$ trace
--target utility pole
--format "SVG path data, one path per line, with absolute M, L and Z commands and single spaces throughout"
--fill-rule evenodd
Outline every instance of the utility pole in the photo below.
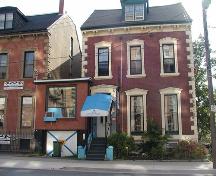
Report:
M 206 60 L 207 71 L 208 89 L 209 107 L 211 110 L 211 106 L 214 105 L 213 87 L 212 80 L 211 64 L 210 57 L 210 52 L 208 34 L 207 17 L 207 10 L 211 1 L 212 0 L 203 0 L 202 3 L 203 18 L 204 36 L 205 42 Z M 213 164 L 213 168 L 216 169 L 216 136 L 215 119 L 215 115 L 213 111 L 210 111 L 210 120 L 211 138 L 211 143 Z

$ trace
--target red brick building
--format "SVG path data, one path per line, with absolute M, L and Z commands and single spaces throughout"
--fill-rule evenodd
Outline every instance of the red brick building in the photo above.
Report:
M 81 27 L 83 40 L 82 76 L 92 77 L 92 81 L 91 94 L 100 93 L 104 93 L 112 95 L 114 102 L 114 108 L 110 120 L 109 127 L 110 133 L 117 131 L 123 131 L 133 136 L 136 140 L 140 139 L 143 132 L 147 130 L 147 125 L 148 119 L 153 119 L 158 125 L 162 129 L 162 133 L 171 135 L 174 140 L 189 139 L 198 140 L 195 95 L 194 68 L 191 33 L 191 19 L 181 4 L 177 4 L 153 7 L 149 7 L 149 2 L 146 0 L 121 0 L 122 9 L 104 10 L 95 10 L 92 14 Z M 102 118 L 94 118 L 95 124 L 94 129 L 97 137 L 103 137 L 105 125 Z
M 61 122 L 54 125 L 50 122 L 43 122 L 47 107 L 45 102 L 47 102 L 46 90 L 48 90 L 47 86 L 53 86 L 70 87 L 74 86 L 83 89 L 83 98 L 88 94 L 88 83 L 75 83 L 72 79 L 81 75 L 80 62 L 81 56 L 80 47 L 75 26 L 73 22 L 69 16 L 63 14 L 63 1 L 60 1 L 60 11 L 57 13 L 28 16 L 24 15 L 17 7 L 1 7 L 0 10 L 0 114 L 0 149 L 7 149 L 11 151 L 12 148 L 21 149 L 34 149 L 35 144 L 34 135 L 39 139 L 42 133 L 42 138 L 46 138 L 47 130 L 58 130 L 71 131 L 78 129 L 84 129 L 85 125 L 85 121 L 81 119 L 78 123 L 73 119 L 62 120 Z M 15 141 L 8 139 L 7 143 L 2 141 L 4 136 L 10 134 L 18 134 Z M 44 83 L 44 80 L 53 80 L 51 84 L 46 83 L 42 85 L 34 84 L 35 79 Z M 59 83 L 58 81 L 63 79 L 66 80 Z M 43 143 L 46 147 L 46 139 Z M 82 101 L 82 97 L 77 102 Z

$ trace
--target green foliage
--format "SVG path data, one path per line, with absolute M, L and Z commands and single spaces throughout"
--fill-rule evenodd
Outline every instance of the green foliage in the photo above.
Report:
M 194 141 L 180 141 L 177 145 L 173 152 L 173 154 L 175 159 L 205 159 L 207 157 L 208 151 L 204 146 Z
M 167 141 L 169 136 L 165 135 L 162 135 L 162 133 L 158 126 L 153 120 L 150 120 L 148 121 L 147 132 L 144 133 L 142 137 L 143 142 L 141 146 L 144 153 L 148 153 L 146 154 L 152 159 L 162 159 L 166 153 L 165 147 L 164 147 Z
M 117 158 L 123 158 L 123 159 L 127 158 L 128 154 L 135 149 L 135 143 L 133 137 L 128 137 L 126 133 L 116 133 L 112 134 L 112 135 L 108 137 L 108 145 L 110 145 L 114 147 L 114 156 Z
M 209 139 L 208 137 L 210 133 L 210 118 L 209 109 L 208 94 L 206 66 L 205 63 L 205 46 L 203 37 L 200 36 L 198 40 L 193 43 L 194 56 L 195 72 L 195 82 L 196 92 L 197 100 L 196 98 L 197 110 L 198 125 L 199 135 L 199 139 L 202 141 L 208 141 Z M 216 64 L 216 60 L 213 58 L 211 58 L 211 65 L 213 69 Z M 212 76 L 215 77 L 215 75 Z

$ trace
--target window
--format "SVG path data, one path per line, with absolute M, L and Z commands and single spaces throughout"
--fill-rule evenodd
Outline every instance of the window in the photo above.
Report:
M 0 127 L 3 127 L 4 126 L 5 112 L 5 98 L 4 97 L 0 97 Z
M 125 8 L 125 20 L 128 21 L 133 21 L 134 19 L 134 5 L 126 5 Z
M 109 76 L 109 48 L 99 48 L 98 51 L 98 76 Z
M 11 29 L 13 25 L 13 13 L 7 13 L 5 14 L 0 14 L 0 30 L 3 29 Z
M 22 97 L 22 106 L 21 121 L 21 127 L 30 127 L 32 126 L 33 114 L 33 98 L 31 97 Z
M 133 89 L 125 91 L 127 98 L 127 132 L 129 136 L 132 135 L 138 136 L 141 140 L 141 137 L 142 133 L 147 130 L 147 123 L 146 104 L 146 96 L 148 91 L 146 90 L 136 88 L 134 89 Z
M 7 74 L 8 60 L 7 54 L 0 54 L 0 79 L 5 79 Z
M 128 41 L 127 44 L 127 63 L 128 67 L 127 69 L 127 73 L 126 77 L 129 78 L 141 78 L 147 76 L 145 75 L 144 62 L 144 41 L 142 40 L 135 39 L 131 41 Z
M 161 67 L 161 71 L 160 75 L 165 77 L 168 76 L 178 76 L 180 75 L 178 71 L 178 67 L 177 50 L 177 39 L 168 37 L 160 39 L 160 53 Z
M 141 50 L 141 46 L 131 46 L 130 49 L 130 75 L 142 74 L 142 63 Z
M 34 56 L 35 58 L 34 53 L 34 51 L 27 51 L 29 52 L 25 52 L 24 59 L 24 70 L 23 77 L 26 78 L 31 78 L 33 77 L 34 69 Z
M 181 112 L 181 93 L 182 89 L 171 87 L 163 89 L 160 90 L 161 98 L 161 107 L 162 125 L 162 131 L 163 135 L 166 134 L 172 135 L 175 139 L 179 139 L 181 137 L 182 133 L 182 129 Z
M 72 59 L 73 56 L 73 38 L 71 36 L 70 45 L 70 55 Z
M 163 61 L 164 73 L 175 73 L 175 60 L 174 45 L 172 44 L 164 44 L 162 45 L 163 51 Z
M 134 4 L 132 5 L 126 5 L 125 8 L 125 20 L 128 21 L 134 21 L 143 20 L 144 18 L 144 4 Z
M 57 108 L 61 108 L 62 110 L 63 117 L 68 118 L 75 118 L 76 104 L 76 87 L 51 87 L 49 88 L 48 89 L 48 108 L 52 108 L 56 107 Z
M 178 118 L 178 108 L 177 95 L 173 94 L 175 95 L 165 95 L 164 98 L 164 112 L 165 122 L 165 126 L 166 134 L 177 134 L 179 133 Z
M 131 96 L 130 99 L 130 103 L 132 104 L 130 104 L 131 124 L 131 134 L 139 134 L 143 132 L 144 130 L 144 121 L 143 114 L 144 116 L 143 100 L 143 96 Z

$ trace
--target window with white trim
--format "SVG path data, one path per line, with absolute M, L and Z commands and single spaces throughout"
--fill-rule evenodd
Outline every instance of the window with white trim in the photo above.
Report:
M 161 67 L 161 71 L 160 75 L 163 76 L 177 76 L 179 75 L 178 68 L 177 51 L 177 39 L 168 37 L 160 40 L 160 53 Z
M 0 14 L 0 30 L 8 29 L 12 29 L 13 25 L 13 13 L 7 13 L 5 14 Z
M 111 43 L 104 41 L 100 42 L 95 44 L 95 75 L 94 79 L 112 79 L 111 61 Z
M 0 97 L 0 128 L 4 126 L 5 116 L 5 106 L 6 98 L 4 97 Z
M 130 114 L 131 130 L 131 134 L 139 134 L 144 132 L 144 113 L 143 96 L 139 95 L 140 96 L 131 96 L 130 99 Z
M 167 134 L 175 136 L 175 135 L 180 136 L 178 135 L 182 135 L 182 131 L 181 112 L 181 92 L 182 90 L 178 88 L 169 87 L 169 88 L 162 89 L 160 90 L 161 98 L 161 108 L 162 124 L 162 128 L 163 134 Z
M 127 129 L 128 135 L 136 135 L 140 136 L 143 132 L 147 130 L 147 125 L 146 106 L 146 100 L 147 90 L 146 90 L 135 88 L 136 89 L 132 89 L 125 92 L 127 97 Z
M 129 41 L 127 43 L 127 63 L 128 67 L 127 72 L 127 77 L 130 78 L 136 78 L 145 77 L 144 60 L 144 42 L 143 40 L 133 39 L 135 40 Z
M 143 20 L 144 18 L 144 4 L 128 4 L 130 5 L 125 5 L 125 21 L 136 21 Z
M 178 116 L 178 104 L 177 95 L 175 94 L 168 94 L 164 95 L 164 109 L 165 125 L 165 133 L 168 134 L 177 134 L 179 133 Z

